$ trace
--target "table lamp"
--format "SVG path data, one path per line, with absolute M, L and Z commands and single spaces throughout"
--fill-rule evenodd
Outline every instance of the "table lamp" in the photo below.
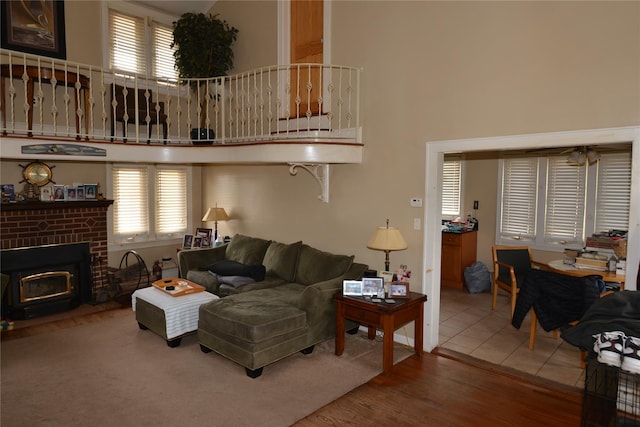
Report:
M 385 251 L 385 271 L 389 271 L 390 264 L 389 255 L 390 251 L 404 250 L 408 247 L 406 242 L 398 229 L 393 227 L 389 227 L 389 221 L 387 218 L 386 223 L 386 227 L 378 227 L 369 242 L 367 246 L 369 249 Z
M 210 221 L 214 221 L 215 226 L 214 237 L 214 242 L 217 241 L 218 233 L 218 221 L 225 221 L 229 219 L 229 218 L 224 208 L 218 208 L 216 204 L 217 207 L 209 208 L 202 219 L 203 222 Z

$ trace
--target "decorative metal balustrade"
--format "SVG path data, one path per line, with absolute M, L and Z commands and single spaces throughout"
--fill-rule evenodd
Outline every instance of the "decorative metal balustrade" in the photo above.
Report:
M 117 73 L 98 67 L 0 49 L 1 80 L 0 85 L 0 131 L 6 136 L 67 140 L 74 139 L 95 142 L 133 143 L 179 145 L 197 143 L 232 144 L 264 143 L 280 141 L 304 141 L 361 143 L 359 109 L 360 87 L 360 70 L 352 67 L 317 64 L 300 64 L 266 67 L 224 77 L 175 81 L 146 78 L 138 75 Z

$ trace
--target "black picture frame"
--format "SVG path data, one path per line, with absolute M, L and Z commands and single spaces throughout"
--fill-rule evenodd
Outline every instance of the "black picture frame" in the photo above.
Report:
M 66 60 L 66 42 L 65 27 L 64 0 L 43 0 L 29 2 L 15 1 L 1 1 L 0 6 L 0 20 L 2 27 L 0 42 L 1 48 L 22 52 Z

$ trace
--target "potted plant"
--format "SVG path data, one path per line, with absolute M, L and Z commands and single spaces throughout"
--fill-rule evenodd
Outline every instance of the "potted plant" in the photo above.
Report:
M 232 46 L 237 37 L 238 30 L 219 18 L 215 15 L 200 13 L 186 13 L 173 23 L 173 40 L 171 47 L 175 47 L 174 55 L 176 68 L 181 79 L 206 78 L 225 76 L 233 66 L 233 60 L 234 56 Z M 213 129 L 207 129 L 205 124 L 206 114 L 201 114 L 200 128 L 192 129 L 191 136 L 193 143 L 206 143 L 211 144 L 215 134 Z M 207 111 L 210 98 L 201 94 L 201 111 Z M 191 81 L 190 86 L 192 91 L 197 95 L 199 90 L 203 92 L 204 88 L 195 81 Z

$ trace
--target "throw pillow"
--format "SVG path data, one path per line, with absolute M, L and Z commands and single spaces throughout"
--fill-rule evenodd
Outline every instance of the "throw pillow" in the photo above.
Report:
M 265 254 L 263 263 L 268 274 L 276 276 L 289 282 L 293 282 L 295 276 L 295 272 L 302 243 L 301 241 L 290 244 L 285 244 L 277 242 L 272 242 L 269 246 Z
M 266 269 L 263 265 L 246 265 L 230 260 L 220 260 L 206 267 L 206 269 L 219 276 L 240 276 L 249 277 L 256 281 L 264 281 Z
M 256 265 L 263 264 L 264 255 L 271 242 L 272 241 L 236 234 L 228 244 L 225 253 L 225 258 L 246 265 Z
M 301 248 L 297 271 L 295 279 L 297 283 L 305 285 L 316 283 L 335 278 L 344 274 L 351 266 L 355 256 L 338 255 L 318 250 L 307 245 L 303 244 Z

